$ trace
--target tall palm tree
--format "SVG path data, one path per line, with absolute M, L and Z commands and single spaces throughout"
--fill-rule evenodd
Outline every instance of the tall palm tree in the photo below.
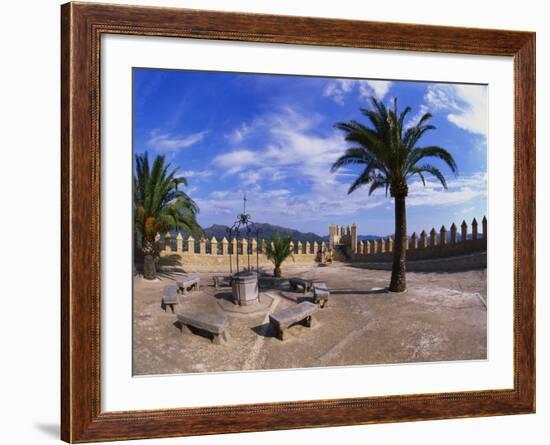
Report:
M 202 234 L 202 230 L 197 222 L 196 217 L 199 209 L 195 202 L 184 192 L 178 189 L 179 184 L 187 186 L 187 180 L 183 177 L 176 177 L 177 168 L 171 169 L 169 163 L 165 163 L 165 157 L 158 154 L 150 167 L 147 153 L 135 156 L 136 166 L 134 180 L 134 214 L 135 230 L 141 241 L 141 246 L 144 257 L 144 278 L 153 279 L 157 276 L 155 263 L 158 255 L 155 239 L 157 233 L 164 232 L 175 229 L 184 229 L 191 233 L 197 233 Z
M 281 266 L 284 261 L 290 256 L 294 261 L 293 253 L 290 246 L 292 240 L 291 236 L 281 236 L 278 232 L 271 241 L 266 243 L 265 248 L 265 253 L 267 257 L 274 265 L 274 277 L 281 277 Z
M 362 172 L 349 187 L 348 195 L 364 185 L 369 185 L 369 196 L 379 188 L 384 188 L 387 196 L 388 190 L 395 201 L 395 242 L 390 287 L 390 291 L 399 292 L 406 290 L 406 268 L 405 264 L 407 232 L 406 217 L 406 198 L 408 194 L 408 181 L 417 175 L 425 186 L 425 174 L 433 175 L 447 190 L 446 178 L 436 166 L 426 162 L 426 158 L 437 158 L 448 166 L 453 173 L 457 174 L 457 165 L 451 154 L 445 149 L 438 146 L 417 147 L 417 143 L 426 132 L 436 128 L 426 123 L 433 116 L 429 113 L 425 113 L 414 126 L 408 128 L 404 126 L 405 117 L 412 110 L 408 106 L 398 115 L 396 98 L 393 103 L 393 109 L 387 107 L 382 103 L 371 97 L 372 108 L 359 110 L 370 120 L 372 128 L 353 120 L 335 124 L 336 128 L 344 131 L 346 140 L 353 145 L 332 165 L 331 171 L 335 172 L 342 167 L 352 164 L 364 167 Z

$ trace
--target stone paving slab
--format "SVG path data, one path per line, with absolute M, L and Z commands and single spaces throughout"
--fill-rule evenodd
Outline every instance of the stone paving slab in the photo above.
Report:
M 301 368 L 327 366 L 485 359 L 487 355 L 486 342 L 487 311 L 486 276 L 484 270 L 450 273 L 407 273 L 408 291 L 400 294 L 390 293 L 385 288 L 389 282 L 390 273 L 335 263 L 329 267 L 283 266 L 283 275 L 323 280 L 331 290 L 330 306 L 315 313 L 315 326 L 308 328 L 298 325 L 288 331 L 288 339 L 281 343 L 269 329 L 268 313 L 313 299 L 313 295 L 290 291 L 287 287 L 266 291 L 274 301 L 266 312 L 230 318 L 228 326 L 231 341 L 221 346 L 213 345 L 209 339 L 199 336 L 181 336 L 173 313 L 161 311 L 159 300 L 165 285 L 173 284 L 172 278 L 160 274 L 157 281 L 147 281 L 137 276 L 134 280 L 134 375 L 145 375 L 262 369 Z M 216 289 L 209 284 L 217 272 L 196 274 L 204 284 L 199 292 L 190 292 L 179 304 L 191 310 L 222 311 L 219 305 L 220 293 L 227 293 L 227 289 Z

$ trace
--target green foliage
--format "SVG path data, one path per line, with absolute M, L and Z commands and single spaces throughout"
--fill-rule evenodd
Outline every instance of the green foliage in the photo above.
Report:
M 449 167 L 453 173 L 457 174 L 457 165 L 451 154 L 445 149 L 437 146 L 417 147 L 416 145 L 425 133 L 436 128 L 426 123 L 433 117 L 430 113 L 425 113 L 413 127 L 404 128 L 404 121 L 411 108 L 407 106 L 399 115 L 397 108 L 397 99 L 394 99 L 393 109 L 389 109 L 381 102 L 371 97 L 372 109 L 361 109 L 362 114 L 369 119 L 371 127 L 366 126 L 359 122 L 353 120 L 336 124 L 335 127 L 345 132 L 345 140 L 353 144 L 332 166 L 331 171 L 334 172 L 343 167 L 351 164 L 364 166 L 364 170 L 349 187 L 348 194 L 363 186 L 369 185 L 369 195 L 379 188 L 385 188 L 386 193 L 390 190 L 392 197 L 396 194 L 406 195 L 408 179 L 416 175 L 420 178 L 425 186 L 425 174 L 429 174 L 436 178 L 446 190 L 447 186 L 445 178 L 440 170 L 434 166 L 425 162 L 427 158 L 435 158 L 440 160 Z
M 187 186 L 187 180 L 183 177 L 176 177 L 177 168 L 171 169 L 169 163 L 165 163 L 165 157 L 158 155 L 150 166 L 147 152 L 136 156 L 136 166 L 134 178 L 134 200 L 133 204 L 135 227 L 137 234 L 137 239 L 143 240 L 143 247 L 150 249 L 156 234 L 176 229 L 183 229 L 201 236 L 203 232 L 196 219 L 199 209 L 195 202 L 184 192 L 178 189 L 179 185 Z
M 265 253 L 268 259 L 273 263 L 276 268 L 279 268 L 284 261 L 290 256 L 294 262 L 294 256 L 291 250 L 290 245 L 292 240 L 290 236 L 282 236 L 277 232 L 276 235 L 269 241 L 268 239 L 265 249 Z

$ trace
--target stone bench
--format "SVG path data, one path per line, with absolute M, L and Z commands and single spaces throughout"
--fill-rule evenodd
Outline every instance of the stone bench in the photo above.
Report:
M 270 323 L 276 335 L 280 340 L 284 340 L 284 330 L 301 321 L 306 327 L 311 327 L 312 318 L 312 314 L 318 310 L 318 306 L 310 302 L 302 302 L 300 304 L 275 312 L 269 316 Z
M 310 290 L 311 284 L 311 280 L 306 279 L 297 277 L 293 278 L 289 278 L 290 289 L 293 290 L 298 290 L 298 288 L 302 288 L 304 294 L 308 292 Z
M 214 276 L 213 279 L 214 286 L 217 290 L 220 287 L 227 287 L 231 286 L 232 282 L 232 277 L 230 276 Z
M 177 287 L 185 294 L 189 289 L 193 289 L 198 291 L 200 286 L 200 278 L 195 276 L 180 276 L 175 279 Z
M 327 305 L 330 294 L 329 290 L 325 282 L 317 282 L 313 284 L 314 303 L 321 305 L 319 307 L 323 308 Z
M 166 311 L 166 307 L 170 305 L 172 312 L 174 312 L 174 307 L 178 302 L 177 296 L 178 288 L 175 286 L 169 285 L 164 287 L 164 288 L 161 300 L 161 308 Z
M 227 318 L 225 315 L 212 312 L 200 311 L 193 312 L 181 311 L 177 311 L 177 319 L 181 326 L 181 332 L 184 333 L 183 325 L 194 328 L 209 333 L 212 337 L 212 343 L 219 344 L 226 342 L 229 338 L 227 330 Z
M 302 289 L 304 294 L 309 292 L 312 288 L 318 281 L 314 279 L 310 279 L 298 277 L 294 277 L 289 279 L 290 289 L 293 290 L 298 290 L 298 287 Z

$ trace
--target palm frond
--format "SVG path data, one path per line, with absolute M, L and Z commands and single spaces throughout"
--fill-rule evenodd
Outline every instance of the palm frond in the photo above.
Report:
M 448 189 L 446 180 L 444 176 L 440 170 L 434 166 L 429 164 L 425 164 L 414 168 L 411 171 L 411 175 L 420 174 L 421 178 L 423 173 L 428 173 L 435 177 L 440 182 L 444 189 Z M 425 182 L 423 178 L 423 182 L 425 186 Z
M 293 239 L 289 236 L 281 236 L 278 232 L 274 237 L 266 243 L 265 248 L 265 253 L 268 259 L 273 263 L 275 267 L 279 267 L 286 259 L 290 257 L 294 260 L 294 256 L 292 250 L 291 252 L 290 244 Z
M 147 152 L 135 157 L 135 172 L 133 180 L 134 188 L 134 200 L 133 204 L 135 227 L 142 237 L 151 241 L 157 232 L 163 232 L 176 229 L 184 229 L 190 233 L 202 235 L 203 231 L 196 219 L 199 209 L 198 205 L 183 191 L 178 189 L 179 185 L 187 186 L 187 179 L 181 176 L 176 178 L 177 168 L 172 168 L 170 163 L 166 163 L 164 156 L 157 155 L 150 166 Z
M 417 123 L 408 129 L 404 129 L 404 123 L 407 115 L 412 111 L 410 107 L 406 107 L 403 111 L 399 112 L 397 98 L 394 98 L 392 106 L 388 108 L 383 102 L 371 97 L 371 107 L 360 109 L 361 113 L 369 119 L 370 127 L 354 120 L 338 123 L 334 126 L 344 132 L 346 141 L 354 144 L 333 163 L 331 169 L 333 173 L 345 166 L 362 166 L 363 169 L 351 184 L 348 190 L 348 195 L 364 185 L 370 185 L 369 195 L 379 188 L 386 188 L 386 193 L 390 186 L 395 187 L 399 190 L 406 186 L 407 178 L 417 174 L 425 185 L 425 174 L 430 174 L 435 177 L 446 187 L 446 180 L 441 171 L 436 167 L 425 163 L 418 165 L 420 161 L 429 158 L 434 158 L 442 161 L 453 173 L 457 174 L 457 165 L 452 155 L 445 149 L 437 146 L 417 147 L 418 141 L 429 131 L 436 128 L 427 122 L 432 118 L 432 114 L 428 112 L 423 114 Z
M 439 159 L 445 163 L 453 173 L 457 174 L 458 168 L 456 162 L 451 154 L 445 149 L 441 147 L 437 146 L 430 146 L 422 148 L 416 148 L 410 152 L 408 166 L 410 168 L 415 166 L 420 160 L 431 157 Z

